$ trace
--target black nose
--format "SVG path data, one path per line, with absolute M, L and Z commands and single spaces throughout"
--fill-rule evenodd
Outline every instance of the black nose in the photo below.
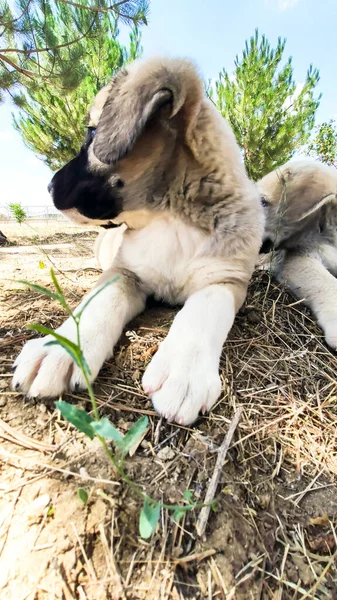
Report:
M 51 193 L 53 188 L 53 185 L 52 180 L 51 180 L 48 185 L 47 188 L 48 192 Z

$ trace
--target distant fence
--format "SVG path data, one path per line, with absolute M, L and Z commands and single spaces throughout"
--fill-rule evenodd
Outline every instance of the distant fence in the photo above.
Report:
M 22 206 L 27 216 L 27 221 L 36 220 L 43 221 L 47 220 L 58 221 L 62 221 L 67 222 L 66 217 L 59 212 L 55 212 L 54 207 L 50 206 L 32 206 L 28 207 Z M 10 213 L 6 207 L 0 207 L 0 222 L 15 222 L 16 220 L 14 216 Z
M 71 227 L 73 228 L 81 227 L 76 223 L 71 221 L 59 212 L 55 212 L 55 208 L 48 206 L 30 207 L 26 207 L 22 207 L 26 214 L 26 217 L 21 225 L 29 225 L 33 227 L 49 227 L 53 225 L 58 226 L 58 224 L 63 228 Z M 6 208 L 0 207 L 0 225 L 4 227 L 11 228 L 19 223 L 15 218 Z

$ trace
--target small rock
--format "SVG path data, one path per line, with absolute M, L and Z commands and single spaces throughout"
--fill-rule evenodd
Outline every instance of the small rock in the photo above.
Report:
M 175 453 L 173 449 L 168 446 L 165 447 L 159 450 L 158 454 L 157 452 L 157 457 L 164 461 L 168 461 L 173 459 L 175 455 Z
M 140 445 L 143 449 L 147 449 L 151 447 L 151 443 L 149 441 L 145 440 L 143 440 Z
M 5 396 L 0 396 L 0 407 L 2 407 L 6 405 L 7 401 Z
M 8 385 L 6 379 L 0 379 L 0 390 L 8 389 L 7 388 Z
M 250 310 L 247 315 L 247 319 L 249 323 L 253 324 L 257 324 L 260 323 L 261 319 L 260 315 L 255 311 L 254 310 Z
M 33 519 L 37 517 L 42 516 L 44 511 L 50 502 L 50 498 L 49 494 L 42 494 L 33 500 L 28 506 L 26 510 L 27 515 L 29 519 Z
M 89 476 L 89 475 L 85 467 L 80 467 L 79 472 L 80 476 L 84 478 L 88 478 Z

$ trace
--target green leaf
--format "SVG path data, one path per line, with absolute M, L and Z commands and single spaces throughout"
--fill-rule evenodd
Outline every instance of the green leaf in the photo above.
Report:
M 186 490 L 183 495 L 183 497 L 186 501 L 190 502 L 192 498 L 193 492 L 190 490 Z
M 53 330 L 44 326 L 36 324 L 37 325 L 27 325 L 28 329 L 34 330 L 40 333 L 54 337 L 56 339 L 45 343 L 46 346 L 53 345 L 57 344 L 62 346 L 71 356 L 77 365 L 77 366 L 81 367 L 80 360 L 82 357 L 82 353 L 79 347 L 73 342 L 67 338 L 57 333 Z
M 146 430 L 148 426 L 148 416 L 143 416 L 133 425 L 125 435 L 121 443 L 120 444 L 123 454 L 127 454 L 128 452 L 134 445 L 142 436 Z
M 115 276 L 115 277 L 107 282 L 103 285 L 99 287 L 95 293 L 91 296 L 89 298 L 84 304 L 81 309 L 76 315 L 77 318 L 80 318 L 83 312 L 94 298 L 99 294 L 107 287 L 119 279 L 119 276 Z
M 64 294 L 58 282 L 55 274 L 53 269 L 50 269 L 50 274 L 54 285 L 59 295 L 60 300 L 59 300 L 62 305 L 67 311 L 69 315 L 72 315 L 72 312 L 66 301 Z
M 80 347 L 76 344 L 67 338 L 57 333 L 53 330 L 44 326 L 40 325 L 27 325 L 27 328 L 42 333 L 46 335 L 50 335 L 56 339 L 49 341 L 45 343 L 45 346 L 59 345 L 65 349 L 70 355 L 76 364 L 80 369 L 84 368 L 84 369 L 90 376 L 91 371 L 82 351 Z
M 92 417 L 85 411 L 77 408 L 70 404 L 64 401 L 56 401 L 55 404 L 60 411 L 64 418 L 76 427 L 80 431 L 84 433 L 91 439 L 93 439 L 95 435 L 95 432 L 91 425 L 92 421 Z
M 25 280 L 18 280 L 17 284 L 18 283 L 22 284 L 28 287 L 34 291 L 41 293 L 59 302 L 61 302 L 61 297 L 57 294 L 44 287 L 40 286 L 36 284 L 33 284 Z
M 72 358 L 77 366 L 81 369 L 81 364 L 78 355 L 78 353 L 75 353 L 70 346 L 66 344 L 57 340 L 53 340 L 46 343 L 43 345 L 48 346 L 57 345 L 63 347 L 66 351 Z
M 155 530 L 159 520 L 160 514 L 160 504 L 151 502 L 146 498 L 144 505 L 140 514 L 139 527 L 140 534 L 142 538 L 147 539 L 152 535 Z
M 50 274 L 54 285 L 56 289 L 60 296 L 64 297 L 63 291 L 62 290 L 58 282 L 55 274 L 53 269 L 51 267 L 50 272 Z
M 64 348 L 73 359 L 75 363 L 81 370 L 84 369 L 86 373 L 90 375 L 91 371 L 87 362 L 83 354 L 82 350 L 77 347 L 73 350 L 71 344 L 73 343 L 68 344 L 68 343 L 57 340 L 46 342 L 44 346 L 59 345 Z
M 104 418 L 99 421 L 92 421 L 91 424 L 92 427 L 98 435 L 106 439 L 111 439 L 120 444 L 122 444 L 124 439 L 121 433 L 111 424 L 107 418 Z
M 173 517 L 174 521 L 178 521 L 183 517 L 186 512 L 186 508 L 180 507 L 182 508 L 175 509 L 173 513 Z
M 87 374 L 91 375 L 91 371 L 89 366 L 81 349 L 80 350 L 80 354 L 82 363 L 81 367 L 82 369 L 82 365 Z
M 88 500 L 88 495 L 87 491 L 83 488 L 78 488 L 77 493 L 79 498 L 85 506 L 87 504 Z

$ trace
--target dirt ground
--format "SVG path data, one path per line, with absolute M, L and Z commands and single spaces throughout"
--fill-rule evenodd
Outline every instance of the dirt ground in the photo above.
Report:
M 169 503 L 183 502 L 184 490 L 192 490 L 194 500 L 203 501 L 214 470 L 218 452 L 238 405 L 244 410 L 228 451 L 217 492 L 217 510 L 210 514 L 205 534 L 201 539 L 196 533 L 197 510 L 186 514 L 178 524 L 163 510 L 157 531 L 149 541 L 142 540 L 138 533 L 139 502 L 127 486 L 117 479 L 98 444 L 76 431 L 61 418 L 52 401 L 30 401 L 11 389 L 11 366 L 23 343 L 34 334 L 25 327 L 33 322 L 55 327 L 64 320 L 63 310 L 53 301 L 12 281 L 24 279 L 50 287 L 49 269 L 52 265 L 73 307 L 99 276 L 91 249 L 97 232 L 54 225 L 34 232 L 25 226 L 0 225 L 13 245 L 0 248 L 1 295 L 0 336 L 0 595 L 3 600 L 85 599 L 140 600 L 224 599 L 229 600 L 337 599 L 337 464 L 336 443 L 337 401 L 336 357 L 325 345 L 320 331 L 306 309 L 271 281 L 266 273 L 256 272 L 248 296 L 223 351 L 221 366 L 223 393 L 214 410 L 189 429 L 159 420 L 141 388 L 141 376 L 151 356 L 168 330 L 176 310 L 152 304 L 143 315 L 130 324 L 113 356 L 104 366 L 94 388 L 101 415 L 106 415 L 123 432 L 144 413 L 149 416 L 150 428 L 135 454 L 127 460 L 128 475 L 138 482 L 149 495 Z M 64 396 L 69 403 L 90 410 L 87 394 Z M 78 486 L 90 493 L 87 506 L 82 504 L 77 494 Z

